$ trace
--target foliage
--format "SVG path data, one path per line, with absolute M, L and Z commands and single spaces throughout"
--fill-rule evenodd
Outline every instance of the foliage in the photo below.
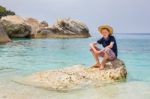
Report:
M 15 15 L 15 12 L 8 10 L 6 8 L 2 6 L 0 6 L 0 18 L 4 16 L 11 15 Z

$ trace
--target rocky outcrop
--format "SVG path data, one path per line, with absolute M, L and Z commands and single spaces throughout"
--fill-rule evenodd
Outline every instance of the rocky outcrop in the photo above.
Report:
M 83 38 L 90 37 L 89 30 L 87 26 L 83 23 L 77 20 L 73 20 L 69 18 L 65 18 L 63 19 L 59 19 L 52 25 L 46 28 L 40 29 L 37 34 L 37 37 L 41 37 L 46 36 L 50 38 Z
M 4 29 L 10 38 L 11 37 L 17 37 L 22 38 L 26 37 L 33 38 L 79 38 L 90 37 L 89 30 L 87 26 L 81 22 L 77 20 L 73 20 L 69 18 L 59 19 L 58 18 L 57 22 L 50 26 L 48 24 L 46 21 L 40 21 L 36 19 L 32 18 L 23 18 L 19 16 L 5 16 L 7 17 L 2 17 L 2 19 L 0 21 L 1 24 L 3 25 Z
M 30 37 L 31 29 L 31 27 L 25 24 L 15 24 L 5 20 L 4 20 L 0 22 L 3 26 L 5 31 L 8 35 L 10 38 L 23 38 Z
M 117 59 L 116 60 L 109 62 L 107 62 L 104 70 L 100 70 L 97 68 L 87 68 L 82 65 L 77 65 L 70 67 L 62 69 L 56 70 L 50 70 L 42 72 L 35 73 L 20 80 L 16 80 L 16 82 L 17 82 L 28 85 L 44 88 L 51 90 L 66 90 L 80 88 L 83 86 L 88 85 L 97 85 L 109 83 L 116 81 L 124 80 L 126 78 L 127 74 L 126 67 L 125 69 L 125 65 L 122 60 Z
M 2 17 L 1 21 L 0 22 L 3 26 L 5 31 L 11 39 L 12 38 L 14 37 L 17 38 L 21 38 L 30 37 L 31 31 L 31 26 L 30 26 L 26 24 L 24 19 L 22 17 L 16 16 L 5 16 L 7 17 Z
M 46 21 L 42 21 L 42 23 L 41 21 L 39 26 L 42 28 L 48 27 L 49 25 Z
M 2 43 L 6 43 L 12 41 L 10 39 L 4 30 L 1 24 L 0 25 L 0 45 Z
M 14 15 L 15 16 L 10 16 L 2 17 L 1 20 L 3 21 L 4 20 L 9 22 L 13 24 L 23 24 L 24 23 L 24 19 L 22 17 Z
M 26 24 L 30 26 L 31 26 L 32 30 L 31 35 L 37 35 L 37 31 L 46 27 L 48 27 L 48 23 L 45 21 L 40 22 L 39 20 L 32 18 L 26 18 L 25 21 Z
M 12 37 L 25 38 L 27 37 L 30 38 L 33 36 L 31 35 L 36 35 L 38 30 L 41 29 L 42 29 L 48 26 L 48 23 L 44 21 L 40 22 L 39 20 L 32 18 L 25 18 L 18 16 L 9 16 L 5 17 L 1 17 L 3 18 L 1 19 L 0 22 L 3 26 L 5 31 L 7 32 L 8 36 L 12 38 Z

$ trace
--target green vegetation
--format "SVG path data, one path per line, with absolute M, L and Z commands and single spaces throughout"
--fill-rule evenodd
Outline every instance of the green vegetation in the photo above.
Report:
M 0 18 L 4 16 L 10 15 L 14 15 L 16 14 L 12 11 L 6 9 L 5 7 L 1 6 L 0 7 Z

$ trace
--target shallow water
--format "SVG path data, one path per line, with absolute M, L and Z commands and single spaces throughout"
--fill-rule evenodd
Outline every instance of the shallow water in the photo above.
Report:
M 16 39 L 12 42 L 4 45 L 0 45 L 0 99 L 20 99 L 20 97 L 23 99 L 81 99 L 125 99 L 130 98 L 143 99 L 149 99 L 150 97 L 150 57 L 150 35 L 146 34 L 143 35 L 139 34 L 116 34 L 119 52 L 119 58 L 123 60 L 127 66 L 128 76 L 127 81 L 122 83 L 112 84 L 106 86 L 100 87 L 101 86 L 93 87 L 88 87 L 74 91 L 62 92 L 51 91 L 38 88 L 35 88 L 31 86 L 26 86 L 18 84 L 12 81 L 13 78 L 17 76 L 28 75 L 34 72 L 50 69 L 56 69 L 74 65 L 77 64 L 83 64 L 87 67 L 91 65 L 95 62 L 89 50 L 89 43 L 97 40 L 99 38 L 95 36 L 95 37 L 80 39 Z

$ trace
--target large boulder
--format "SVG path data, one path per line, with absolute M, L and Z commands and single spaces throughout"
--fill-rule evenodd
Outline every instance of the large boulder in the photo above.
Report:
M 24 84 L 38 87 L 43 88 L 45 88 L 51 90 L 66 90 L 80 88 L 83 86 L 88 85 L 98 85 L 115 82 L 116 81 L 125 80 L 127 75 L 127 73 L 124 62 L 118 59 L 116 59 L 116 60 L 108 62 L 107 62 L 104 70 L 100 70 L 97 68 L 86 68 L 85 66 L 81 65 L 77 65 L 70 67 L 62 69 L 56 70 L 51 70 L 35 73 L 29 76 L 22 78 L 24 79 L 14 80 L 17 82 Z
M 38 30 L 41 29 L 46 28 L 44 27 L 48 27 L 48 23 L 47 23 L 44 21 L 42 21 L 42 22 L 36 19 L 32 18 L 25 18 L 18 16 L 14 15 L 16 16 L 10 16 L 2 17 L 2 20 L 1 18 L 0 22 L 4 27 L 5 30 L 9 37 L 16 37 L 23 38 L 27 37 L 31 38 L 33 36 L 31 35 L 36 35 Z
M 52 25 L 46 28 L 41 29 L 39 30 L 37 35 L 35 36 L 40 37 L 44 37 L 46 36 L 50 38 L 79 38 L 90 37 L 89 30 L 87 26 L 83 23 L 77 20 L 75 20 L 68 18 L 62 18 L 64 19 L 59 19 Z
M 0 22 L 1 24 L 2 22 L 5 32 L 7 33 L 10 38 L 21 38 L 30 37 L 31 29 L 31 27 L 25 24 L 15 24 L 11 23 L 8 21 L 7 21 L 4 20 Z
M 0 43 L 6 43 L 11 41 L 11 40 L 8 36 L 4 30 L 2 25 L 0 23 Z
M 38 30 L 42 29 L 46 27 L 48 27 L 48 23 L 45 21 L 40 21 L 36 19 L 32 18 L 26 18 L 25 21 L 26 24 L 30 26 L 31 26 L 32 30 L 31 35 L 36 35 Z
M 6 16 L 1 18 L 1 20 L 5 20 L 13 24 L 20 24 L 24 23 L 24 19 L 22 17 L 15 15 L 10 16 L 12 15 L 8 16 Z
M 2 20 L 1 18 L 0 22 L 3 26 L 5 31 L 8 35 L 9 37 L 13 38 L 13 37 L 17 38 L 21 38 L 30 37 L 31 31 L 31 27 L 25 23 L 24 19 L 22 17 L 16 16 L 5 16 L 7 17 L 2 17 Z

